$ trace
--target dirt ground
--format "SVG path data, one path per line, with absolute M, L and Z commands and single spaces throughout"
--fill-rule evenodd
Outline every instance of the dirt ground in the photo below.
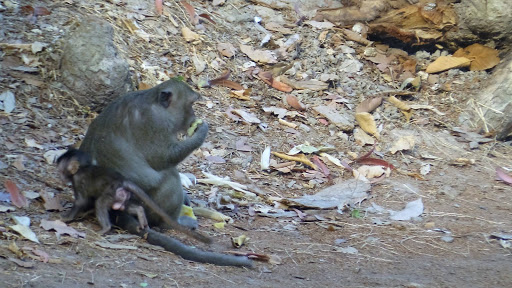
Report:
M 390 176 L 374 183 L 367 199 L 341 213 L 335 210 L 309 210 L 302 207 L 290 207 L 288 211 L 300 211 L 291 216 L 267 217 L 256 211 L 255 207 L 273 207 L 278 199 L 313 194 L 326 187 L 353 177 L 350 171 L 328 163 L 330 177 L 307 178 L 309 170 L 299 164 L 289 173 L 260 170 L 260 156 L 267 145 L 276 152 L 284 152 L 306 141 L 313 145 L 335 147 L 329 153 L 339 159 L 352 159 L 349 155 L 364 155 L 372 147 L 357 144 L 351 132 L 341 133 L 334 125 L 326 125 L 311 107 L 331 103 L 341 110 L 353 107 L 370 96 L 399 87 L 401 83 L 385 81 L 374 64 L 357 56 L 362 48 L 352 42 L 357 51 L 354 57 L 365 65 L 359 73 L 344 74 L 323 92 L 303 91 L 296 94 L 307 107 L 300 117 L 287 120 L 303 125 L 295 129 L 280 124 L 276 116 L 264 112 L 261 107 L 283 106 L 282 93 L 245 73 L 239 68 L 249 60 L 242 52 L 233 58 L 221 58 L 232 72 L 230 79 L 252 89 L 250 102 L 233 99 L 225 86 L 200 90 L 206 99 L 196 105 L 197 114 L 210 123 L 210 130 L 206 143 L 181 165 L 181 170 L 202 178 L 205 171 L 245 184 L 255 185 L 264 195 L 256 199 L 239 199 L 233 209 L 217 209 L 235 220 L 221 229 L 213 228 L 214 220 L 199 218 L 200 229 L 216 241 L 211 247 L 196 246 L 213 251 L 234 251 L 230 239 L 244 234 L 251 239 L 238 251 L 270 255 L 280 263 L 257 262 L 254 269 L 224 267 L 190 262 L 117 229 L 106 236 L 96 234 L 100 227 L 91 216 L 68 225 L 87 236 L 76 238 L 40 228 L 41 220 L 59 220 L 59 211 L 46 211 L 42 197 L 31 199 L 28 207 L 0 213 L 0 287 L 379 287 L 512 287 L 511 242 L 491 236 L 495 234 L 512 234 L 512 187 L 496 180 L 495 167 L 511 167 L 512 151 L 509 141 L 480 143 L 473 149 L 451 129 L 460 126 L 460 115 L 466 109 L 472 109 L 471 100 L 490 78 L 490 72 L 451 71 L 442 73 L 438 84 L 446 89 L 435 89 L 435 84 L 424 82 L 420 91 L 405 99 L 410 104 L 429 104 L 445 114 L 441 116 L 429 110 L 416 110 L 408 123 L 394 106 L 384 104 L 378 111 L 382 137 L 376 147 L 379 157 L 406 173 L 392 172 Z M 0 93 L 8 90 L 16 95 L 16 107 L 12 113 L 0 112 L 0 182 L 13 181 L 22 192 L 52 193 L 68 206 L 72 198 L 72 189 L 62 183 L 54 166 L 45 160 L 44 153 L 80 142 L 95 114 L 77 103 L 60 81 L 58 67 L 63 37 L 81 17 L 92 15 L 108 20 L 115 28 L 115 39 L 124 56 L 132 60 L 132 69 L 138 81 L 153 85 L 162 80 L 161 74 L 141 68 L 141 63 L 193 79 L 214 78 L 223 73 L 211 68 L 196 76 L 191 61 L 182 61 L 184 55 L 216 53 L 215 43 L 230 42 L 237 46 L 241 40 L 251 37 L 258 44 L 262 36 L 251 22 L 225 22 L 229 15 L 241 14 L 256 15 L 256 10 L 250 2 L 228 0 L 224 6 L 213 6 L 211 1 L 190 2 L 200 13 L 207 12 L 217 24 L 206 23 L 201 44 L 186 43 L 168 17 L 154 17 L 153 1 L 69 1 L 0 1 L 0 43 L 18 44 L 40 42 L 49 44 L 39 55 L 35 70 L 13 68 L 28 66 L 21 55 L 34 55 L 27 51 L 12 50 L 0 45 Z M 301 36 L 300 57 L 302 72 L 307 74 L 338 73 L 338 50 L 328 41 L 318 41 L 321 31 L 308 26 L 294 26 L 293 31 Z M 373 204 L 399 211 L 408 203 L 420 198 L 425 206 L 422 215 L 406 221 L 391 221 L 388 214 L 372 211 Z M 252 125 L 233 121 L 225 112 L 229 107 L 248 110 L 269 126 L 264 130 Z M 31 242 L 9 228 L 14 222 L 11 216 L 28 216 L 40 244 Z M 194 204 L 206 204 L 212 193 L 229 193 L 228 188 L 196 184 L 189 189 Z M 165 41 L 159 36 L 147 41 L 132 33 L 118 20 L 138 16 L 138 23 L 151 35 L 168 35 Z M 403 133 L 415 136 L 415 148 L 393 154 L 388 150 Z M 181 23 L 187 23 L 187 16 L 177 3 L 168 1 L 164 10 Z M 52 14 L 33 18 L 23 12 L 22 5 L 46 7 Z M 240 151 L 235 144 L 244 136 L 252 151 Z M 406 174 L 419 172 L 427 163 L 430 169 L 421 180 Z M 106 242 L 124 245 L 123 249 L 99 247 Z M 280 11 L 287 22 L 293 23 L 292 11 Z M 0 192 L 1 200 L 6 201 L 9 193 L 2 185 Z M 331 95 L 340 95 L 342 100 L 333 104 Z M 207 156 L 213 155 L 225 159 L 224 164 Z M 306 221 L 300 219 L 301 212 L 307 214 Z M 329 49 L 337 51 L 331 59 Z M 134 9 L 143 3 L 148 8 Z M 459 158 L 475 160 L 462 163 Z M 8 201 L 0 204 L 13 207 Z

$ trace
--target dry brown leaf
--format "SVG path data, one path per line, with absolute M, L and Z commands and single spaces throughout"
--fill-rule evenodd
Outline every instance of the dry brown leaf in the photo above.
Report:
M 365 112 L 371 112 L 381 105 L 383 97 L 374 97 L 362 101 L 355 109 L 356 113 Z
M 138 90 L 146 90 L 152 88 L 152 86 L 151 85 L 144 82 L 139 82 L 139 85 Z
M 367 39 L 363 36 L 362 36 L 358 33 L 348 29 L 343 29 L 341 30 L 347 40 L 351 40 L 362 44 L 367 46 L 372 44 L 373 42 Z
M 158 15 L 162 15 L 163 11 L 163 0 L 155 0 L 155 7 Z
M 411 135 L 407 136 L 404 136 L 397 140 L 390 149 L 391 154 L 395 154 L 397 151 L 410 150 L 414 147 L 415 143 L 415 137 Z
M 402 114 L 404 114 L 405 117 L 407 122 L 409 121 L 413 114 L 413 111 L 410 106 L 406 104 L 407 103 L 401 101 L 394 96 L 390 96 L 387 100 L 401 110 Z
M 28 202 L 26 198 L 20 191 L 16 184 L 12 181 L 10 180 L 6 180 L 4 184 L 6 189 L 6 191 L 10 193 L 12 203 L 18 208 L 27 207 L 28 207 Z
M 416 5 L 408 5 L 401 9 L 392 9 L 385 15 L 374 21 L 370 25 L 373 34 L 378 34 L 393 37 L 407 43 L 420 45 L 426 43 L 431 43 L 442 37 L 445 31 L 453 27 L 457 24 L 457 16 L 452 6 L 441 3 L 437 3 L 435 7 L 425 6 L 429 4 L 426 2 Z
M 236 52 L 236 48 L 230 43 L 218 43 L 217 45 L 217 49 L 223 56 L 228 57 L 232 57 L 234 56 Z
M 380 159 L 373 158 L 369 157 L 364 158 L 356 159 L 356 162 L 360 164 L 378 165 L 381 166 L 392 169 L 395 169 L 395 167 L 391 164 L 384 160 Z
M 503 181 L 509 185 L 512 185 L 512 178 L 505 170 L 500 167 L 497 167 L 496 170 L 496 178 Z
M 479 71 L 489 69 L 495 67 L 501 61 L 498 55 L 499 51 L 495 49 L 476 43 L 464 48 L 458 50 L 452 55 L 455 57 L 463 57 L 467 58 L 471 60 L 470 71 Z
M 250 88 L 244 90 L 230 91 L 230 95 L 235 98 L 242 100 L 246 100 L 246 101 L 250 100 L 249 94 L 250 95 L 252 89 Z
M 212 24 L 216 24 L 216 22 L 211 18 L 209 14 L 204 13 L 197 15 L 202 18 L 206 19 L 212 23 Z
M 64 209 L 62 205 L 60 203 L 60 199 L 58 195 L 55 195 L 53 198 L 48 192 L 44 191 L 41 191 L 40 194 L 41 198 L 43 198 L 44 202 L 44 206 L 45 210 L 50 211 L 63 211 Z
M 246 122 L 258 124 L 262 122 L 257 118 L 257 117 L 255 114 L 247 112 L 241 109 L 234 109 L 230 111 L 234 113 L 235 113 L 243 118 Z
M 279 80 L 295 89 L 307 89 L 315 91 L 327 90 L 329 84 L 315 79 L 308 80 L 302 81 L 295 81 L 286 77 L 283 75 L 282 77 L 281 75 Z
M 276 152 L 272 152 L 270 153 L 278 157 L 286 160 L 299 162 L 311 167 L 312 168 L 315 170 L 318 170 L 318 167 L 307 158 L 304 154 L 300 154 L 293 156 L 288 155 L 283 153 Z
M 272 79 L 272 83 L 271 86 L 276 89 L 283 92 L 289 92 L 293 91 L 293 88 L 284 83 L 281 82 L 275 79 Z
M 389 96 L 387 100 L 401 110 L 408 111 L 412 109 L 405 103 L 401 101 L 394 96 Z
M 426 72 L 429 73 L 436 73 L 448 70 L 450 69 L 467 67 L 471 65 L 471 60 L 467 58 L 463 57 L 441 56 L 437 59 L 426 68 Z
M 295 109 L 300 111 L 304 111 L 305 109 L 304 105 L 300 102 L 296 96 L 289 94 L 287 94 L 286 97 L 286 101 L 288 104 L 289 105 Z
M 67 226 L 67 224 L 59 220 L 52 221 L 44 219 L 42 219 L 39 226 L 48 231 L 53 230 L 55 230 L 57 235 L 58 236 L 66 234 L 72 237 L 76 238 L 81 237 L 81 238 L 85 238 L 85 233 L 76 231 L 74 228 Z
M 404 114 L 404 115 L 406 122 L 409 122 L 413 114 L 413 110 L 407 110 L 409 111 L 403 110 L 401 110 L 402 114 Z
M 206 68 L 206 61 L 204 61 L 202 56 L 200 55 L 195 54 L 193 58 L 192 56 L 192 62 L 194 65 L 195 70 L 195 74 L 197 75 L 203 72 Z
M 357 170 L 361 176 L 362 175 L 368 179 L 376 178 L 386 174 L 386 170 L 390 171 L 389 170 L 389 168 L 385 169 L 384 168 L 383 166 L 374 166 L 362 165 L 364 166 L 360 166 Z M 385 176 L 389 177 L 389 174 Z
M 372 115 L 367 112 L 361 112 L 355 114 L 355 118 L 362 130 L 374 136 L 378 139 L 379 137 L 379 133 L 374 119 Z
M 240 46 L 240 50 L 244 53 L 252 60 L 261 63 L 267 63 L 271 64 L 273 63 L 277 63 L 277 59 L 274 53 L 270 51 L 266 50 L 256 50 L 252 47 L 248 45 L 245 45 L 241 44 Z
M 21 9 L 23 13 L 30 14 L 34 16 L 44 16 L 51 15 L 51 13 L 47 8 L 43 7 L 33 7 L 28 5 L 26 6 L 22 6 Z
M 241 91 L 239 90 L 244 90 L 244 87 L 237 83 L 233 81 L 224 79 L 214 79 L 209 82 L 211 86 L 215 85 L 227 87 L 231 89 Z
M 293 129 L 297 128 L 297 124 L 292 123 L 280 118 L 278 120 L 280 124 L 287 126 Z
M 404 72 L 407 71 L 411 73 L 411 74 L 415 74 L 416 72 L 417 61 L 414 59 L 406 59 L 402 64 L 402 69 Z
M 286 92 L 290 92 L 294 89 L 289 86 L 273 78 L 272 71 L 263 71 L 263 70 L 258 73 L 258 77 L 263 81 L 274 88 L 280 91 Z
M 187 27 L 183 27 L 181 31 L 182 33 L 182 35 L 187 42 L 195 41 L 196 40 L 200 39 L 200 35 L 194 32 Z
M 325 30 L 321 32 L 318 37 L 318 40 L 322 42 L 326 41 L 327 37 L 330 32 L 330 30 Z
M 267 30 L 279 32 L 285 35 L 292 34 L 293 34 L 293 31 L 291 29 L 283 27 L 281 24 L 274 22 L 267 22 L 269 23 L 265 23 L 265 27 Z
M 357 144 L 361 146 L 368 145 L 366 144 L 374 145 L 375 143 L 375 138 L 372 137 L 365 132 L 361 129 L 354 129 L 353 135 L 356 143 Z
M 199 20 L 198 16 L 195 11 L 194 7 L 185 1 L 181 1 L 181 3 L 187 12 L 189 16 L 190 20 L 193 25 L 195 25 L 199 24 Z

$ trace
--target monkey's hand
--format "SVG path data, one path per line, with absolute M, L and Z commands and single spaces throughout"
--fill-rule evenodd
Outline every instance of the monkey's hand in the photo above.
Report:
M 189 137 L 193 135 L 196 130 L 198 125 L 203 123 L 203 120 L 201 119 L 196 119 L 192 124 L 187 130 L 187 134 Z
M 181 162 L 196 149 L 200 147 L 204 141 L 207 135 L 208 131 L 208 125 L 206 121 L 202 121 L 202 123 L 197 126 L 195 133 L 191 136 L 183 140 L 172 144 L 169 148 L 168 153 L 165 158 L 168 159 L 167 162 L 177 165 Z

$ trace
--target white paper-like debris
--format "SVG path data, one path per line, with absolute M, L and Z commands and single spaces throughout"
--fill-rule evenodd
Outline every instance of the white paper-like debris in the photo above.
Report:
M 370 179 L 379 177 L 386 173 L 386 171 L 384 167 L 380 166 L 374 166 L 366 165 L 362 165 L 357 169 L 359 173 L 360 173 L 366 177 L 364 178 Z
M 207 172 L 201 172 L 208 178 L 206 179 L 197 179 L 198 183 L 210 184 L 222 186 L 226 186 L 230 187 L 235 190 L 244 193 L 246 196 L 251 197 L 256 197 L 256 194 L 246 190 L 249 188 L 245 185 L 238 183 L 230 181 L 229 177 L 222 178 Z
M 328 160 L 334 164 L 339 167 L 344 167 L 341 163 L 341 161 L 333 156 L 324 152 L 320 153 L 320 156 L 327 158 Z
M 345 205 L 355 205 L 368 197 L 368 193 L 371 189 L 371 185 L 367 183 L 353 179 L 348 180 L 323 189 L 319 192 L 313 195 L 305 195 L 299 198 L 287 198 L 288 201 L 302 205 L 302 206 L 321 209 L 337 208 L 341 211 Z
M 417 200 L 407 203 L 404 209 L 400 211 L 393 211 L 392 210 L 390 219 L 400 221 L 406 221 L 411 219 L 411 218 L 420 216 L 423 213 L 424 207 L 423 203 L 421 198 L 417 199 Z
M 54 164 L 58 158 L 59 157 L 67 151 L 68 150 L 62 149 L 60 150 L 50 150 L 46 152 L 45 152 L 43 156 L 48 164 Z
M 17 224 L 26 226 L 30 226 L 30 218 L 25 216 L 12 216 L 12 218 L 15 222 Z
M 136 250 L 139 248 L 135 246 L 131 246 L 116 244 L 112 244 L 114 243 L 96 241 L 96 242 L 93 243 L 103 248 L 112 249 L 132 250 Z
M 14 211 L 16 210 L 15 207 L 10 206 L 0 205 L 0 212 L 5 212 Z
M 197 75 L 201 73 L 205 70 L 206 66 L 206 62 L 204 61 L 202 56 L 196 54 L 193 58 L 192 56 L 192 61 L 194 65 L 195 69 L 195 74 Z
M 431 169 L 431 165 L 428 163 L 423 163 L 420 169 L 420 174 L 422 175 L 426 175 L 430 173 Z
M 260 43 L 260 47 L 262 47 L 267 43 L 269 42 L 272 36 L 272 34 L 268 33 L 270 34 L 266 34 L 263 39 L 262 39 Z
M 356 248 L 349 246 L 347 247 L 336 247 L 336 250 L 345 254 L 358 254 L 358 250 Z
M 35 54 L 43 50 L 43 48 L 47 47 L 48 45 L 48 44 L 35 41 L 31 46 L 31 52 Z
M 295 155 L 301 152 L 306 154 L 310 154 L 315 153 L 319 151 L 319 149 L 313 146 L 306 142 L 305 144 L 301 144 L 293 147 L 287 154 L 290 155 Z
M 337 67 L 339 67 L 339 71 L 347 73 L 356 73 L 362 70 L 363 66 L 363 63 L 355 59 L 346 59 Z
M 25 144 L 29 147 L 34 147 L 39 149 L 43 149 L 44 147 L 36 142 L 34 139 L 30 138 L 25 138 Z
M 188 188 L 193 185 L 192 180 L 186 175 L 182 173 L 179 173 L 182 186 L 186 188 Z M 195 177 L 194 178 L 195 180 Z
M 38 192 L 30 191 L 23 191 L 22 193 L 27 199 L 31 199 L 32 200 L 36 199 L 40 197 L 40 194 Z M 53 194 L 54 193 L 46 192 L 49 194 Z M 53 198 L 53 195 L 50 196 Z
M 241 109 L 233 109 L 232 112 L 235 113 L 240 116 L 246 121 L 250 123 L 253 123 L 258 124 L 262 122 L 257 118 L 257 117 L 255 114 L 245 111 Z
M 36 243 L 40 243 L 35 233 L 29 228 L 30 222 L 30 218 L 24 216 L 20 217 L 16 216 L 12 216 L 13 220 L 18 224 L 10 226 L 9 227 L 9 228 L 17 232 L 25 238 Z
M 4 112 L 9 113 L 10 113 L 14 110 L 15 106 L 15 95 L 10 91 L 6 91 L 0 94 L 0 109 L 4 110 Z
M 269 169 L 270 163 L 270 158 L 271 150 L 270 146 L 267 146 L 263 152 L 261 156 L 260 164 L 261 168 L 261 170 L 265 170 Z
M 312 20 L 310 21 L 305 21 L 304 24 L 310 25 L 315 28 L 318 29 L 330 29 L 334 27 L 335 25 L 332 23 L 328 21 L 321 22 Z

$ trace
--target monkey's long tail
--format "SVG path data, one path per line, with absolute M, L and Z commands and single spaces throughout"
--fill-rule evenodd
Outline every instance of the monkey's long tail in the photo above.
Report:
M 166 250 L 182 257 L 187 260 L 203 263 L 208 263 L 223 266 L 253 267 L 253 261 L 246 257 L 230 255 L 200 250 L 184 244 L 173 238 L 153 230 L 149 228 L 139 232 L 139 223 L 132 216 L 125 213 L 117 213 L 116 223 L 122 228 L 133 234 L 138 235 L 146 239 L 148 243 L 162 247 Z
M 155 231 L 151 229 L 147 229 L 147 241 L 151 244 L 161 246 L 166 250 L 178 255 L 187 260 L 204 263 L 209 263 L 217 265 L 226 266 L 252 267 L 254 262 L 246 257 L 244 257 L 224 254 L 200 250 L 184 244 L 177 240 L 168 236 Z

